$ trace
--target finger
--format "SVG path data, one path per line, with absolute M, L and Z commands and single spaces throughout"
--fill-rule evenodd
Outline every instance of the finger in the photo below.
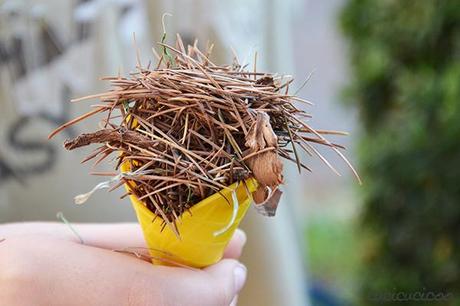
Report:
M 155 276 L 160 277 L 163 288 L 161 292 L 164 292 L 163 299 L 167 301 L 169 305 L 198 305 L 203 306 L 230 305 L 245 284 L 247 271 L 242 264 L 235 260 L 231 259 L 224 259 L 218 263 L 202 270 L 192 270 L 181 268 L 162 267 L 156 266 L 154 269 Z M 173 290 L 168 290 L 168 288 L 173 288 Z
M 79 233 L 85 244 L 111 250 L 118 249 L 143 248 L 147 248 L 143 235 L 141 227 L 138 223 L 117 223 L 113 224 L 78 224 L 74 227 Z
M 139 224 L 135 223 L 90 224 L 72 224 L 71 227 L 63 223 L 51 222 L 28 222 L 26 223 L 17 223 L 5 224 L 0 226 L 0 237 L 4 238 L 22 236 L 38 236 L 54 238 L 75 242 L 83 243 L 83 244 L 112 250 L 115 249 L 138 248 L 145 248 L 146 246 L 141 229 Z
M 0 244 L 0 267 L 4 278 L 0 276 L 0 301 L 4 301 L 12 298 L 17 299 L 4 304 L 11 305 L 114 305 L 130 304 L 130 288 L 135 288 L 136 282 L 144 280 L 142 275 L 149 274 L 153 266 L 150 264 L 132 257 L 99 248 L 91 247 L 53 238 L 32 236 L 23 236 L 21 237 L 10 237 Z M 152 287 L 150 304 L 161 300 L 161 292 Z M 159 298 L 155 298 L 155 293 Z M 41 238 L 38 242 L 37 238 Z
M 247 275 L 247 271 L 246 267 L 242 264 L 238 262 L 230 261 L 223 260 L 217 264 L 206 269 L 208 273 L 214 274 L 216 278 L 221 278 L 221 285 L 223 290 L 231 293 L 225 295 L 225 302 L 221 305 L 228 305 L 229 300 L 232 306 L 237 304 L 238 295 L 241 291 L 246 281 Z M 232 279 L 233 284 L 227 279 L 228 275 L 228 270 L 232 269 L 231 270 L 232 275 L 233 281 Z M 222 267 L 222 265 L 226 265 L 230 267 Z
M 237 229 L 234 233 L 232 238 L 229 243 L 224 253 L 223 257 L 226 258 L 230 258 L 237 259 L 241 256 L 242 252 L 242 250 L 247 240 L 247 237 L 244 231 L 240 229 Z
M 237 306 L 238 302 L 238 295 L 236 296 L 235 297 L 232 301 L 230 305 L 231 306 Z
M 85 245 L 94 246 L 111 250 L 138 249 L 143 249 L 147 247 L 145 243 L 140 225 L 137 223 L 122 223 L 100 224 L 72 224 L 72 228 L 65 224 L 54 222 L 26 222 L 24 223 L 13 223 L 0 225 L 0 239 L 16 236 L 41 236 L 52 237 L 69 241 L 80 242 L 80 238 Z M 241 255 L 242 249 L 246 241 L 246 235 L 242 230 L 237 229 L 229 243 L 224 254 L 224 258 L 232 258 L 237 259 Z M 71 230 L 75 229 L 75 233 Z

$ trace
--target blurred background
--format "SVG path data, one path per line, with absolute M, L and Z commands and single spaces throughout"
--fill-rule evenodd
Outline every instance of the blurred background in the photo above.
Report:
M 0 222 L 35 220 L 55 220 L 60 211 L 72 222 L 101 222 L 134 221 L 135 217 L 128 200 L 119 201 L 120 193 L 97 192 L 83 207 L 73 205 L 73 196 L 89 191 L 101 179 L 88 175 L 92 166 L 79 164 L 88 151 L 63 152 L 62 140 L 95 128 L 98 120 L 89 120 L 69 129 L 51 141 L 46 140 L 47 134 L 58 125 L 86 111 L 92 102 L 69 103 L 69 99 L 99 92 L 108 87 L 99 77 L 128 73 L 135 68 L 136 56 L 133 33 L 144 65 L 154 58 L 151 49 L 162 38 L 162 14 L 171 13 L 164 21 L 170 43 L 178 32 L 186 42 L 215 43 L 214 62 L 231 62 L 233 48 L 242 63 L 253 64 L 254 52 L 258 53 L 257 69 L 294 75 L 293 93 L 311 75 L 298 95 L 315 103 L 306 110 L 314 116 L 309 123 L 316 128 L 348 131 L 351 136 L 330 138 L 348 147 L 346 154 L 361 174 L 364 183 L 360 187 L 343 162 L 325 149 L 321 151 L 343 176 L 336 176 L 319 159 L 303 156 L 313 171 L 299 177 L 293 165 L 287 166 L 285 192 L 276 217 L 269 219 L 251 212 L 243 225 L 249 236 L 243 260 L 249 268 L 249 279 L 240 299 L 240 305 L 409 305 L 460 305 L 460 2 L 456 0 L 431 1 L 361 0 L 235 0 L 223 1 L 201 0 L 68 0 L 0 0 Z

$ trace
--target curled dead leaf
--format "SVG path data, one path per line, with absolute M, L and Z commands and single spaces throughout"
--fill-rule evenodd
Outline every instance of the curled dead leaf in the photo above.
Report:
M 255 178 L 259 183 L 259 188 L 253 194 L 253 198 L 256 204 L 256 208 L 258 212 L 264 215 L 270 216 L 274 216 L 282 192 L 277 188 L 279 184 L 283 184 L 283 164 L 280 159 L 276 150 L 272 150 L 257 154 L 247 160 L 247 163 Z M 252 125 L 247 135 L 245 144 L 249 149 L 250 153 L 256 153 L 268 147 L 278 148 L 278 139 L 270 123 L 270 118 L 268 114 L 259 110 L 256 114 L 256 120 Z
M 253 193 L 253 197 L 255 204 L 256 211 L 265 216 L 275 216 L 276 212 L 282 193 L 277 187 L 273 192 L 270 188 L 261 186 Z
M 260 204 L 264 202 L 267 196 L 267 191 L 265 186 L 259 186 L 256 191 L 252 193 L 253 200 L 256 204 Z
M 283 169 L 283 164 L 279 158 L 278 154 L 273 151 L 269 151 L 257 155 L 251 158 L 247 162 L 255 177 L 259 184 L 266 186 L 277 186 L 283 182 L 283 177 L 282 173 Z
M 283 165 L 276 151 L 268 151 L 256 155 L 247 161 L 248 165 L 252 171 L 256 179 L 261 185 L 273 187 L 283 183 L 283 175 L 282 177 Z M 278 147 L 277 137 L 272 128 L 269 115 L 259 110 L 256 115 L 256 119 L 249 131 L 247 136 L 245 145 L 248 147 L 251 153 L 257 152 L 267 147 Z
M 252 125 L 246 137 L 246 141 L 245 145 L 253 152 L 255 152 L 270 146 L 277 147 L 278 145 L 277 143 L 278 139 L 272 128 L 269 115 L 266 113 L 258 110 L 255 121 Z

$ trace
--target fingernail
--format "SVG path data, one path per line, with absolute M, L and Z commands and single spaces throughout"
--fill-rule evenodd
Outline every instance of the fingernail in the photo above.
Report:
M 245 232 L 242 230 L 238 229 L 236 232 L 238 236 L 238 238 L 241 242 L 243 247 L 245 245 L 247 240 L 247 236 Z
M 241 264 L 240 264 L 234 269 L 234 273 L 235 289 L 236 290 L 235 294 L 239 293 L 243 287 L 245 283 L 247 274 L 247 270 L 245 266 Z

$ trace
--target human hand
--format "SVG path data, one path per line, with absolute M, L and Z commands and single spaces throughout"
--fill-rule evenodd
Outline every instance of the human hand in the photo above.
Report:
M 155 266 L 148 262 L 128 255 L 112 251 L 137 247 L 146 247 L 138 224 L 89 224 L 73 225 L 86 244 L 81 244 L 79 240 L 64 224 L 54 223 L 19 223 L 0 225 L 0 301 L 5 305 L 160 305 L 236 305 L 236 296 L 244 284 L 246 277 L 246 268 L 236 260 L 240 255 L 246 239 L 244 232 L 237 230 L 225 252 L 223 261 L 201 270 L 175 267 Z

